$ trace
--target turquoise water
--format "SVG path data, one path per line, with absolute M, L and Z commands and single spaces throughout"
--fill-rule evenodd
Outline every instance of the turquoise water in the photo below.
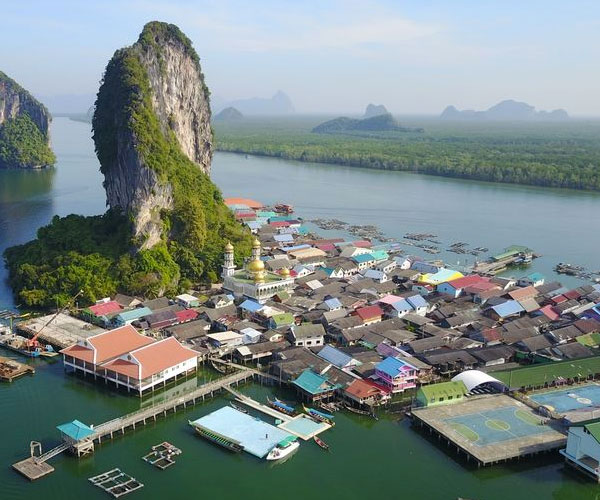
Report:
M 145 488 L 125 498 L 152 499 L 232 498 L 257 499 L 393 499 L 406 496 L 417 499 L 521 499 L 598 499 L 600 487 L 565 468 L 558 455 L 547 455 L 481 470 L 463 461 L 441 442 L 411 428 L 409 421 L 390 416 L 376 421 L 364 416 L 336 414 L 336 427 L 321 436 L 332 448 L 328 454 L 313 443 L 303 443 L 291 460 L 281 465 L 270 465 L 247 454 L 233 455 L 197 437 L 188 423 L 228 403 L 225 399 L 216 399 L 158 421 L 101 446 L 92 457 L 78 460 L 65 454 L 50 461 L 57 471 L 32 485 L 10 469 L 10 464 L 27 456 L 31 439 L 41 440 L 46 450 L 60 441 L 56 426 L 76 418 L 90 424 L 102 422 L 169 396 L 198 382 L 194 378 L 151 400 L 142 401 L 85 380 L 64 375 L 60 362 L 33 361 L 38 373 L 9 384 L 0 384 L 0 499 L 110 499 L 108 495 L 89 484 L 87 478 L 118 466 L 145 484 Z M 590 229 L 595 214 L 600 213 L 600 197 L 595 194 L 495 185 L 406 174 L 216 154 L 213 166 L 213 178 L 227 196 L 244 195 L 268 202 L 290 201 L 302 217 L 336 217 L 352 223 L 376 223 L 392 236 L 400 236 L 409 231 L 434 232 L 444 241 L 462 240 L 494 249 L 513 243 L 527 244 L 544 254 L 535 267 L 549 273 L 554 262 L 564 260 L 596 267 L 600 234 Z M 38 227 L 48 222 L 53 215 L 102 213 L 105 201 L 88 125 L 58 118 L 52 128 L 54 146 L 58 156 L 58 168 L 40 172 L 0 171 L 0 249 L 32 239 Z M 161 472 L 140 460 L 154 444 L 167 440 L 183 450 L 175 466 Z M 264 402 L 271 389 L 254 385 L 242 390 Z M 9 288 L 0 285 L 0 307 L 13 304 Z M 284 392 L 278 396 L 291 400 L 294 395 Z

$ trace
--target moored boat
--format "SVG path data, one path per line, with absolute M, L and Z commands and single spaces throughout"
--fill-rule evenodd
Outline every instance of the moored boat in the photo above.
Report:
M 236 410 L 242 413 L 248 414 L 249 412 L 247 409 L 235 404 L 236 403 L 230 402 L 230 406 Z
M 217 433 L 200 425 L 196 422 L 188 421 L 189 425 L 193 427 L 200 436 L 228 450 L 233 452 L 238 453 L 244 450 L 244 448 L 239 442 Z
M 345 405 L 345 407 L 347 410 L 356 414 L 365 415 L 371 416 L 373 414 L 369 411 L 365 410 L 353 407 L 354 406 L 349 405 Z
M 278 411 L 287 415 L 291 416 L 295 416 L 297 413 L 293 407 L 284 403 L 276 398 L 273 400 L 267 397 L 267 401 L 269 406 Z
M 267 455 L 266 460 L 272 461 L 276 460 L 280 460 L 288 456 L 296 450 L 300 445 L 295 436 L 289 436 L 278 443 Z
M 323 449 L 328 451 L 329 449 L 329 445 L 322 440 L 317 436 L 313 436 L 315 437 L 313 439 L 316 444 Z
M 332 426 L 336 425 L 333 420 L 334 416 L 330 414 L 325 413 L 312 408 L 308 408 L 303 405 L 304 411 L 312 418 L 317 421 L 326 423 Z

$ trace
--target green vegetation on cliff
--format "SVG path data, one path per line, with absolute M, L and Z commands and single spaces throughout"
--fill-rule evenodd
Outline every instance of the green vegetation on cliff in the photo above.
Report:
M 72 215 L 62 219 L 55 217 L 50 225 L 39 230 L 37 240 L 7 250 L 5 256 L 10 273 L 11 284 L 20 302 L 31 307 L 47 307 L 64 302 L 81 288 L 84 292 L 80 304 L 92 302 L 99 298 L 112 295 L 117 291 L 134 295 L 152 297 L 184 290 L 196 284 L 217 281 L 226 241 L 234 242 L 239 261 L 250 252 L 251 239 L 250 232 L 237 222 L 223 202 L 220 191 L 200 168 L 184 154 L 172 129 L 164 130 L 152 102 L 152 92 L 147 69 L 142 61 L 141 50 L 156 50 L 161 61 L 161 37 L 172 37 L 183 43 L 183 49 L 196 65 L 199 61 L 188 39 L 176 27 L 162 23 L 150 23 L 144 28 L 137 45 L 117 51 L 107 66 L 97 99 L 93 127 L 96 150 L 105 177 L 124 174 L 114 169 L 119 155 L 127 154 L 128 160 L 120 167 L 135 169 L 138 161 L 156 174 L 159 183 L 151 189 L 163 189 L 172 195 L 172 207 L 168 209 L 157 208 L 152 217 L 157 219 L 161 229 L 161 240 L 150 248 L 143 248 L 144 242 L 133 236 L 133 227 L 138 213 L 120 213 L 115 208 L 102 216 L 86 217 Z M 208 101 L 208 90 L 204 87 L 205 96 Z
M 311 162 L 321 162 L 368 168 L 406 171 L 432 175 L 487 181 L 573 189 L 600 190 L 600 120 L 573 120 L 561 123 L 507 123 L 481 123 L 447 122 L 436 119 L 405 118 L 402 123 L 412 127 L 423 127 L 426 132 L 420 134 L 385 132 L 347 132 L 342 135 L 310 133 L 313 127 L 323 121 L 323 117 L 300 117 L 296 118 L 247 118 L 242 122 L 224 122 L 214 123 L 217 150 L 262 155 Z
M 27 114 L 22 114 L 13 119 L 9 119 L 2 125 L 0 125 L 0 168 L 5 167 L 27 167 L 36 166 L 41 167 L 51 165 L 55 163 L 55 157 L 48 144 L 47 139 Z

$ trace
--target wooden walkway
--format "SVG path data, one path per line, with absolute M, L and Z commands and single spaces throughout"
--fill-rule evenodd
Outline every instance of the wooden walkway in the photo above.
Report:
M 149 407 L 140 409 L 134 412 L 94 426 L 94 434 L 80 441 L 71 444 L 63 443 L 39 456 L 33 456 L 13 464 L 13 468 L 32 481 L 52 472 L 55 469 L 45 462 L 70 448 L 77 450 L 85 448 L 85 453 L 93 450 L 94 443 L 101 443 L 103 439 L 111 439 L 118 433 L 125 434 L 126 430 L 133 429 L 150 421 L 156 421 L 158 417 L 162 416 L 166 417 L 169 412 L 175 413 L 178 408 L 185 408 L 190 405 L 196 404 L 199 400 L 203 401 L 231 385 L 236 385 L 258 376 L 263 377 L 265 374 L 253 369 L 241 367 L 242 370 L 203 385 L 187 393 L 177 397 Z

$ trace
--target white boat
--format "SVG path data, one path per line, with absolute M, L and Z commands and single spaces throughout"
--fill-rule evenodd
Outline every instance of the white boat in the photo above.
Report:
M 290 436 L 278 443 L 269 453 L 266 458 L 266 460 L 273 461 L 282 459 L 288 456 L 292 453 L 298 448 L 299 448 L 300 444 L 295 436 Z

